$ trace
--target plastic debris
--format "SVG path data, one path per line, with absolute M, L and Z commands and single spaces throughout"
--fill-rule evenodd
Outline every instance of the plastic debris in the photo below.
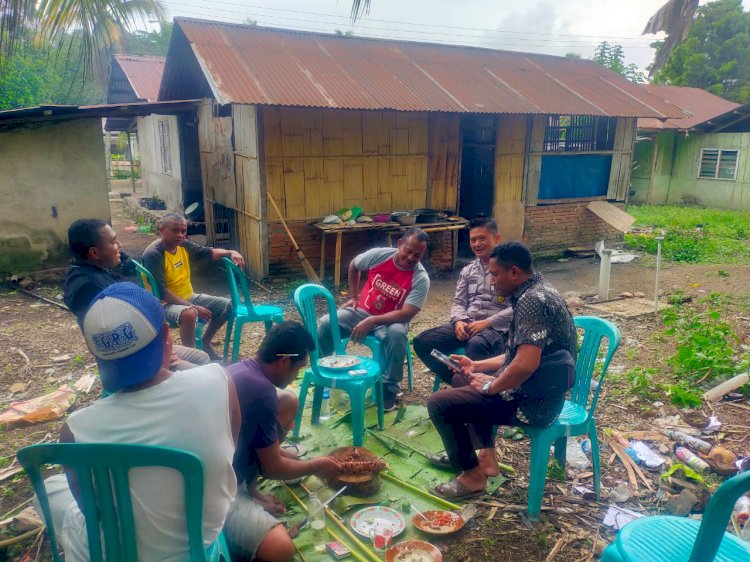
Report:
M 671 439 L 691 448 L 691 449 L 708 454 L 713 446 L 709 443 L 680 431 L 675 431 L 671 430 L 666 432 L 667 436 Z
M 653 451 L 652 451 L 648 445 L 640 441 L 634 441 L 630 443 L 632 451 L 634 450 L 638 458 L 646 467 L 646 468 L 654 470 L 660 468 L 666 461 Z
M 719 430 L 723 424 L 718 420 L 716 416 L 710 416 L 708 424 L 701 430 L 703 434 L 710 434 L 715 432 Z
M 581 447 L 581 444 L 575 439 L 568 437 L 566 449 L 566 464 L 577 470 L 584 470 L 590 466 L 590 462 Z
M 619 530 L 626 524 L 636 519 L 644 517 L 643 514 L 617 506 L 610 506 L 603 521 L 603 525 Z
M 704 461 L 685 447 L 676 446 L 674 451 L 675 455 L 687 465 L 694 470 L 701 473 L 705 473 L 710 471 L 710 466 Z
M 633 493 L 631 488 L 629 484 L 625 482 L 619 482 L 615 487 L 611 489 L 608 496 L 610 500 L 615 503 L 621 503 L 626 501 L 632 497 Z
M 67 385 L 64 385 L 57 390 L 43 396 L 20 402 L 11 403 L 10 407 L 0 414 L 0 424 L 15 425 L 27 423 L 36 423 L 58 419 L 64 415 L 72 403 L 76 394 L 75 390 Z

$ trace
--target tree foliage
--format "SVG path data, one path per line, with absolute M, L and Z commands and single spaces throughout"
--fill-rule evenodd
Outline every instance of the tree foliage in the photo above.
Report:
M 742 103 L 750 102 L 750 13 L 744 11 L 741 0 L 716 0 L 698 8 L 697 15 L 686 40 L 673 51 L 665 66 L 656 76 L 656 81 L 673 85 L 697 87 L 708 91 L 724 98 Z
M 126 34 L 120 45 L 121 52 L 128 54 L 146 56 L 166 56 L 172 33 L 172 22 L 166 22 L 161 24 L 159 30 L 150 32 L 139 30 Z
M 618 44 L 611 44 L 607 41 L 603 41 L 596 47 L 593 60 L 599 64 L 623 76 L 629 80 L 636 83 L 647 83 L 646 78 L 636 65 L 632 63 L 626 65 L 623 47 Z

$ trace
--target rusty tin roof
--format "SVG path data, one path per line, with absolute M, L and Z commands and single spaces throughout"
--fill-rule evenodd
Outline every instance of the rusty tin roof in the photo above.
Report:
M 165 63 L 165 57 L 159 56 L 143 56 L 124 54 L 115 54 L 114 58 L 121 68 L 136 95 L 138 99 L 150 102 L 154 102 L 158 100 L 158 95 Z
M 184 34 L 174 34 L 172 41 L 186 39 L 216 99 L 220 104 L 237 103 L 350 109 L 532 114 L 572 114 L 661 118 L 685 116 L 675 106 L 591 61 L 553 56 L 449 45 L 350 37 L 267 28 L 175 17 L 175 24 Z M 166 65 L 161 97 L 169 96 L 170 85 L 166 82 L 181 80 L 180 68 L 191 68 L 172 62 L 171 55 Z
M 678 106 L 685 113 L 685 118 L 670 119 L 663 121 L 651 118 L 643 118 L 638 120 L 638 130 L 660 130 L 664 129 L 687 130 L 705 121 L 739 107 L 739 104 L 724 99 L 699 88 L 688 87 L 653 85 L 642 85 L 641 88 L 654 95 L 662 98 L 668 103 Z

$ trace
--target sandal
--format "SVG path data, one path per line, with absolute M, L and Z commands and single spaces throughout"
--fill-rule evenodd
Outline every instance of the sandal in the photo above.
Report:
M 445 499 L 458 500 L 466 500 L 486 495 L 486 489 L 478 491 L 473 491 L 466 487 L 462 482 L 456 478 L 449 482 L 436 486 L 434 490 L 435 494 Z
M 428 453 L 427 456 L 428 461 L 433 465 L 440 468 L 457 472 L 453 466 L 447 454 L 448 453 L 440 453 L 438 454 Z

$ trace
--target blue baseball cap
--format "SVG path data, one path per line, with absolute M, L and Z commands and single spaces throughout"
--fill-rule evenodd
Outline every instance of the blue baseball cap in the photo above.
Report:
M 148 292 L 132 283 L 120 282 L 105 288 L 92 302 L 83 320 L 82 331 L 90 350 L 96 356 L 103 387 L 111 393 L 145 382 L 156 375 L 162 366 L 164 343 L 161 333 L 165 320 L 164 310 L 160 302 Z

